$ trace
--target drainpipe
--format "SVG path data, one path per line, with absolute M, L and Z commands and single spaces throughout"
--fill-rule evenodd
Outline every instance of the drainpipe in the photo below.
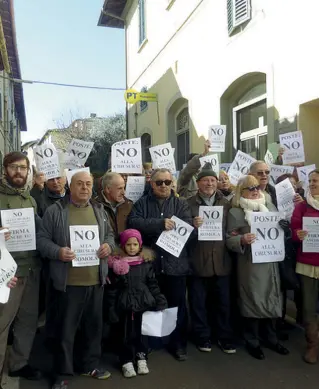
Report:
M 125 30 L 125 68 L 126 86 L 126 91 L 128 88 L 128 66 L 127 55 L 128 51 L 127 42 L 127 30 L 126 26 L 124 26 Z M 129 117 L 128 104 L 126 101 L 126 139 L 129 139 Z

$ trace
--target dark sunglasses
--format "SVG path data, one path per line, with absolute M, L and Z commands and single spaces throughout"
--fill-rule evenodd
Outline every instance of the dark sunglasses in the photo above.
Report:
M 154 182 L 156 183 L 155 184 L 159 187 L 163 185 L 164 183 L 165 185 L 166 186 L 170 186 L 172 184 L 172 180 L 158 180 Z
M 259 176 L 263 176 L 263 174 L 268 175 L 270 174 L 270 171 L 268 170 L 264 170 L 266 171 L 258 171 L 257 174 Z
M 257 191 L 261 188 L 258 186 L 253 186 L 249 187 L 243 188 L 243 190 L 247 190 L 251 192 L 255 191 L 256 189 Z

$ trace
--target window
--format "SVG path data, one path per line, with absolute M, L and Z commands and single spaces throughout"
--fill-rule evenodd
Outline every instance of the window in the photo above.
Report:
M 142 156 L 143 163 L 144 162 L 151 162 L 151 156 L 149 150 L 149 149 L 151 146 L 151 135 L 147 133 L 144 133 L 141 137 Z
M 147 0 L 139 0 L 139 4 L 138 2 L 139 8 L 139 45 L 141 46 L 144 41 L 145 41 L 146 37 L 146 28 L 145 9 L 145 1 Z
M 177 170 L 182 170 L 183 164 L 185 164 L 187 160 L 189 153 L 189 113 L 188 108 L 184 108 L 177 116 L 176 121 L 177 146 L 176 154 L 177 166 Z
M 236 28 L 243 24 L 247 21 L 251 19 L 251 11 L 250 0 L 227 0 L 227 7 L 228 29 L 228 34 L 231 35 Z
M 2 110 L 2 95 L 0 92 L 0 119 L 1 121 L 3 117 Z
M 140 111 L 143 112 L 147 110 L 148 108 L 148 102 L 144 101 L 141 101 L 140 104 Z M 147 87 L 143 87 L 141 90 L 142 93 L 147 93 L 148 91 Z

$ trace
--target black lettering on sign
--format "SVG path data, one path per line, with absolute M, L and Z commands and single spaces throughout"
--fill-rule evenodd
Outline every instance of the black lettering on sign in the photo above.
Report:
M 211 212 L 210 211 L 206 211 L 204 210 L 203 212 L 205 217 L 208 219 L 211 218 L 215 220 L 219 218 L 220 214 L 219 212 L 215 210 Z
M 299 141 L 295 141 L 290 144 L 285 144 L 284 142 L 284 146 L 288 149 L 290 150 L 292 149 L 297 150 L 295 149 L 299 149 L 300 145 L 300 142 Z
M 265 241 L 268 237 L 271 240 L 276 240 L 279 236 L 279 230 L 275 227 L 271 227 L 270 229 L 266 231 L 266 228 L 263 228 L 263 232 L 260 228 L 257 228 L 257 234 L 258 236 L 260 235 Z
M 81 240 L 85 240 L 83 239 L 89 240 L 93 240 L 95 238 L 95 234 L 94 231 L 88 230 L 85 231 L 85 233 L 82 229 L 81 231 L 75 231 L 75 241 L 77 241 L 77 237 Z
M 47 149 L 44 149 L 43 153 L 39 152 L 36 152 L 36 153 L 39 157 L 44 158 L 44 157 L 49 158 L 53 156 L 53 150 L 49 148 L 45 148 Z
M 171 151 L 167 148 L 162 148 L 164 149 L 154 151 L 154 154 L 160 157 L 165 156 L 165 157 L 169 156 L 170 152 Z
M 116 157 L 118 157 L 120 155 L 124 157 L 126 155 L 130 157 L 135 157 L 137 154 L 138 153 L 136 149 L 134 148 L 130 148 L 128 149 L 122 148 L 122 150 L 120 149 L 116 149 Z
M 217 135 L 221 136 L 225 133 L 224 132 L 222 128 L 211 128 L 212 133 L 215 135 Z
M 174 230 L 181 236 L 185 236 L 187 233 L 187 229 L 183 226 L 177 226 L 175 223 Z
M 74 155 L 72 156 L 76 156 L 80 159 L 85 159 L 87 155 L 88 154 L 82 151 L 79 151 L 79 152 L 75 150 L 72 149 L 71 152 Z
M 22 212 L 20 211 L 18 212 L 13 212 L 13 215 L 17 217 L 21 217 L 22 216 Z

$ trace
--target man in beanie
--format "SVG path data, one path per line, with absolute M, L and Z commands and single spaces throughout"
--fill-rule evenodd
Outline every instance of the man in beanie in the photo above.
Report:
M 18 282 L 16 288 L 11 290 L 9 300 L 6 304 L 0 304 L 0 371 L 2 371 L 7 347 L 8 332 L 13 322 L 13 343 L 10 351 L 8 363 L 9 367 L 9 376 L 16 377 L 21 377 L 33 380 L 40 378 L 40 372 L 29 366 L 28 362 L 34 339 L 37 327 L 38 319 L 38 311 L 39 289 L 41 263 L 38 252 L 34 251 L 20 251 L 11 253 L 18 266 L 17 272 Z M 1 181 L 0 186 L 0 210 L 28 208 L 34 209 L 36 229 L 38 229 L 41 223 L 40 219 L 37 215 L 37 207 L 35 201 L 31 196 L 27 187 L 28 176 L 30 172 L 30 164 L 28 159 L 22 152 L 11 152 L 5 156 L 3 161 L 4 171 L 4 176 Z M 7 226 L 1 224 L 2 228 Z
M 128 226 L 140 231 L 146 246 L 151 247 L 156 253 L 155 267 L 161 290 L 167 300 L 169 307 L 178 307 L 178 311 L 177 324 L 176 328 L 170 337 L 170 350 L 179 362 L 187 360 L 187 320 L 186 297 L 186 280 L 189 270 L 188 259 L 185 246 L 178 258 L 170 254 L 155 244 L 157 240 L 163 231 L 168 231 L 173 229 L 175 225 L 170 217 L 175 216 L 192 225 L 191 215 L 189 207 L 186 201 L 175 196 L 172 189 L 173 179 L 172 175 L 168 169 L 157 169 L 152 173 L 151 180 L 151 185 L 152 189 L 149 194 L 139 199 L 134 205 L 128 219 Z
M 226 353 L 231 354 L 237 352 L 231 341 L 232 337 L 232 332 L 230 324 L 230 287 L 229 278 L 231 270 L 231 260 L 225 246 L 226 222 L 230 205 L 221 192 L 217 190 L 218 178 L 210 163 L 206 163 L 200 172 L 197 177 L 198 193 L 187 200 L 191 210 L 195 229 L 193 233 L 190 248 L 190 259 L 192 275 L 190 278 L 189 289 L 189 298 L 193 330 L 197 346 L 200 351 L 207 352 L 211 352 L 211 330 L 209 324 L 209 319 L 213 310 L 213 300 L 216 301 L 216 313 L 217 325 L 216 332 L 219 347 Z M 223 240 L 219 241 L 198 241 L 198 228 L 203 224 L 203 220 L 199 215 L 199 207 L 207 207 L 209 206 L 219 206 L 223 207 L 223 219 L 222 223 L 223 235 Z

